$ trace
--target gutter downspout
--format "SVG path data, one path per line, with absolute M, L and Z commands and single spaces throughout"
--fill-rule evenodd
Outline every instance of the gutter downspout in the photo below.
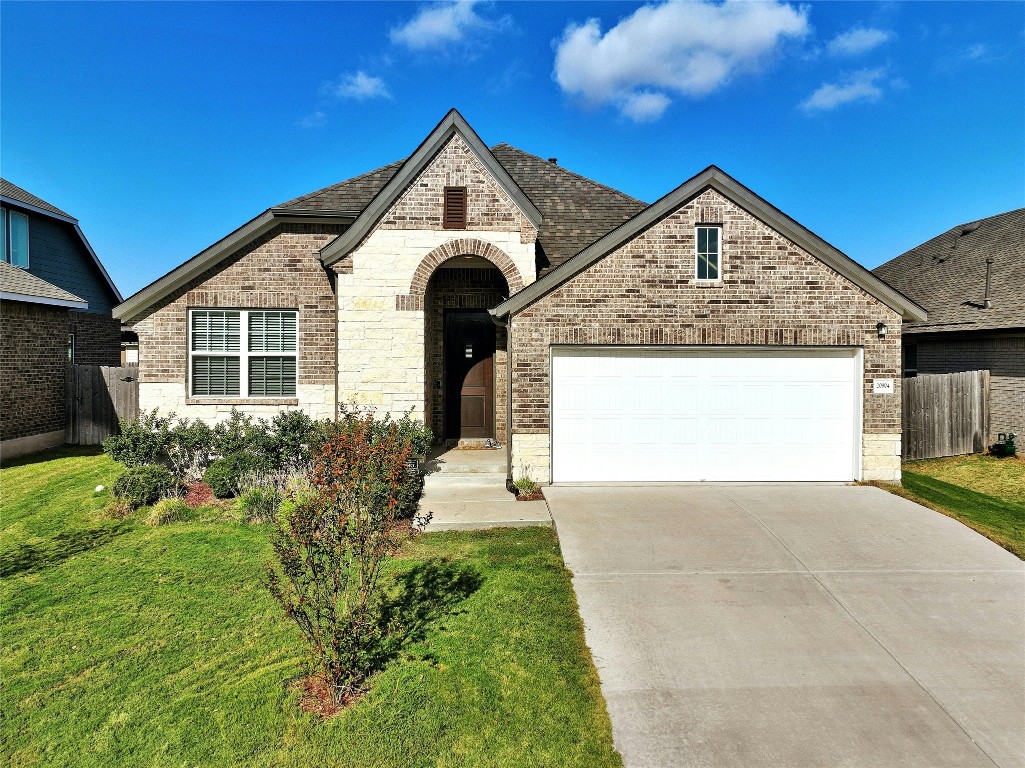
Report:
M 516 493 L 513 477 L 512 464 L 512 422 L 513 418 L 512 397 L 513 389 L 512 385 L 513 373 L 513 332 L 511 316 L 500 317 L 491 313 L 492 320 L 498 326 L 506 328 L 507 332 L 507 379 L 506 383 L 507 393 L 506 438 L 506 459 L 507 465 L 506 488 L 511 493 Z

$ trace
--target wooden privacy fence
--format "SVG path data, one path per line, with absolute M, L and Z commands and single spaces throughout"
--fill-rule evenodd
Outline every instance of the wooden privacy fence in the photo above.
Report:
M 990 374 L 988 370 L 943 374 L 928 374 L 903 379 L 902 415 L 903 419 L 902 449 L 904 459 L 910 460 L 950 456 L 978 452 L 985 449 L 989 431 L 989 406 Z
M 138 364 L 120 367 L 76 364 L 67 366 L 66 373 L 67 420 L 65 438 L 66 444 L 97 445 L 106 437 L 119 431 L 121 421 L 138 418 Z

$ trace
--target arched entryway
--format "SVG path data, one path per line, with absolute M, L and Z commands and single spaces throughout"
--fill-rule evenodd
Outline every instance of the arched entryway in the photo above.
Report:
M 496 306 L 510 293 L 504 274 L 490 262 L 478 256 L 463 255 L 446 260 L 434 270 L 427 284 L 424 296 L 425 324 L 425 405 L 429 423 L 437 438 L 443 441 L 501 439 L 505 434 L 507 358 L 505 329 L 494 324 L 487 310 Z

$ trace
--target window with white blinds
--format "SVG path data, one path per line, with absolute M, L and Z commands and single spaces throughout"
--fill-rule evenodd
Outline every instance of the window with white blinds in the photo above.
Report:
M 297 313 L 293 311 L 221 310 L 190 310 L 190 394 L 196 397 L 295 397 L 297 382 Z

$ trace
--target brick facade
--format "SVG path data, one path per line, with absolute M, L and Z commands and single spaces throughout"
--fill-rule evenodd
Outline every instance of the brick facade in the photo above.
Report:
M 181 416 L 217 420 L 227 414 L 234 405 L 257 415 L 272 415 L 283 405 L 300 406 L 316 417 L 333 416 L 334 400 L 336 339 L 334 277 L 318 260 L 318 251 L 345 229 L 343 225 L 305 224 L 281 224 L 147 310 L 130 324 L 139 336 L 140 384 L 140 408 L 175 411 Z M 249 399 L 189 399 L 187 392 L 188 361 L 187 336 L 188 310 L 192 308 L 298 309 L 299 342 L 298 347 L 299 394 L 294 401 L 256 401 Z
M 1013 432 L 1025 437 L 1025 333 L 955 335 L 933 333 L 913 335 L 909 333 L 905 337 L 905 345 L 915 345 L 917 349 L 917 371 L 922 374 L 938 374 L 972 370 L 987 370 L 991 371 L 990 388 L 990 428 L 989 443 L 995 442 L 999 433 Z
M 106 315 L 90 312 L 70 311 L 70 333 L 75 334 L 75 347 L 74 362 L 78 364 L 112 366 L 121 365 L 121 321 Z
M 0 439 L 4 443 L 3 456 L 12 456 L 11 442 L 40 435 L 60 434 L 50 444 L 61 444 L 65 427 L 65 374 L 67 341 L 70 325 L 68 309 L 43 304 L 1 301 L 2 330 L 0 337 L 0 404 Z M 29 450 L 47 446 L 38 444 Z
M 514 463 L 529 464 L 542 479 L 550 473 L 547 449 L 550 404 L 549 349 L 552 344 L 845 346 L 864 347 L 863 474 L 867 478 L 899 479 L 901 316 L 713 190 L 708 190 L 514 317 L 512 337 Z M 716 284 L 696 282 L 694 228 L 697 223 L 723 225 L 722 280 Z M 898 389 L 893 395 L 872 394 L 872 378 L 894 378 Z M 889 332 L 884 340 L 878 339 L 877 322 L 886 322 Z

